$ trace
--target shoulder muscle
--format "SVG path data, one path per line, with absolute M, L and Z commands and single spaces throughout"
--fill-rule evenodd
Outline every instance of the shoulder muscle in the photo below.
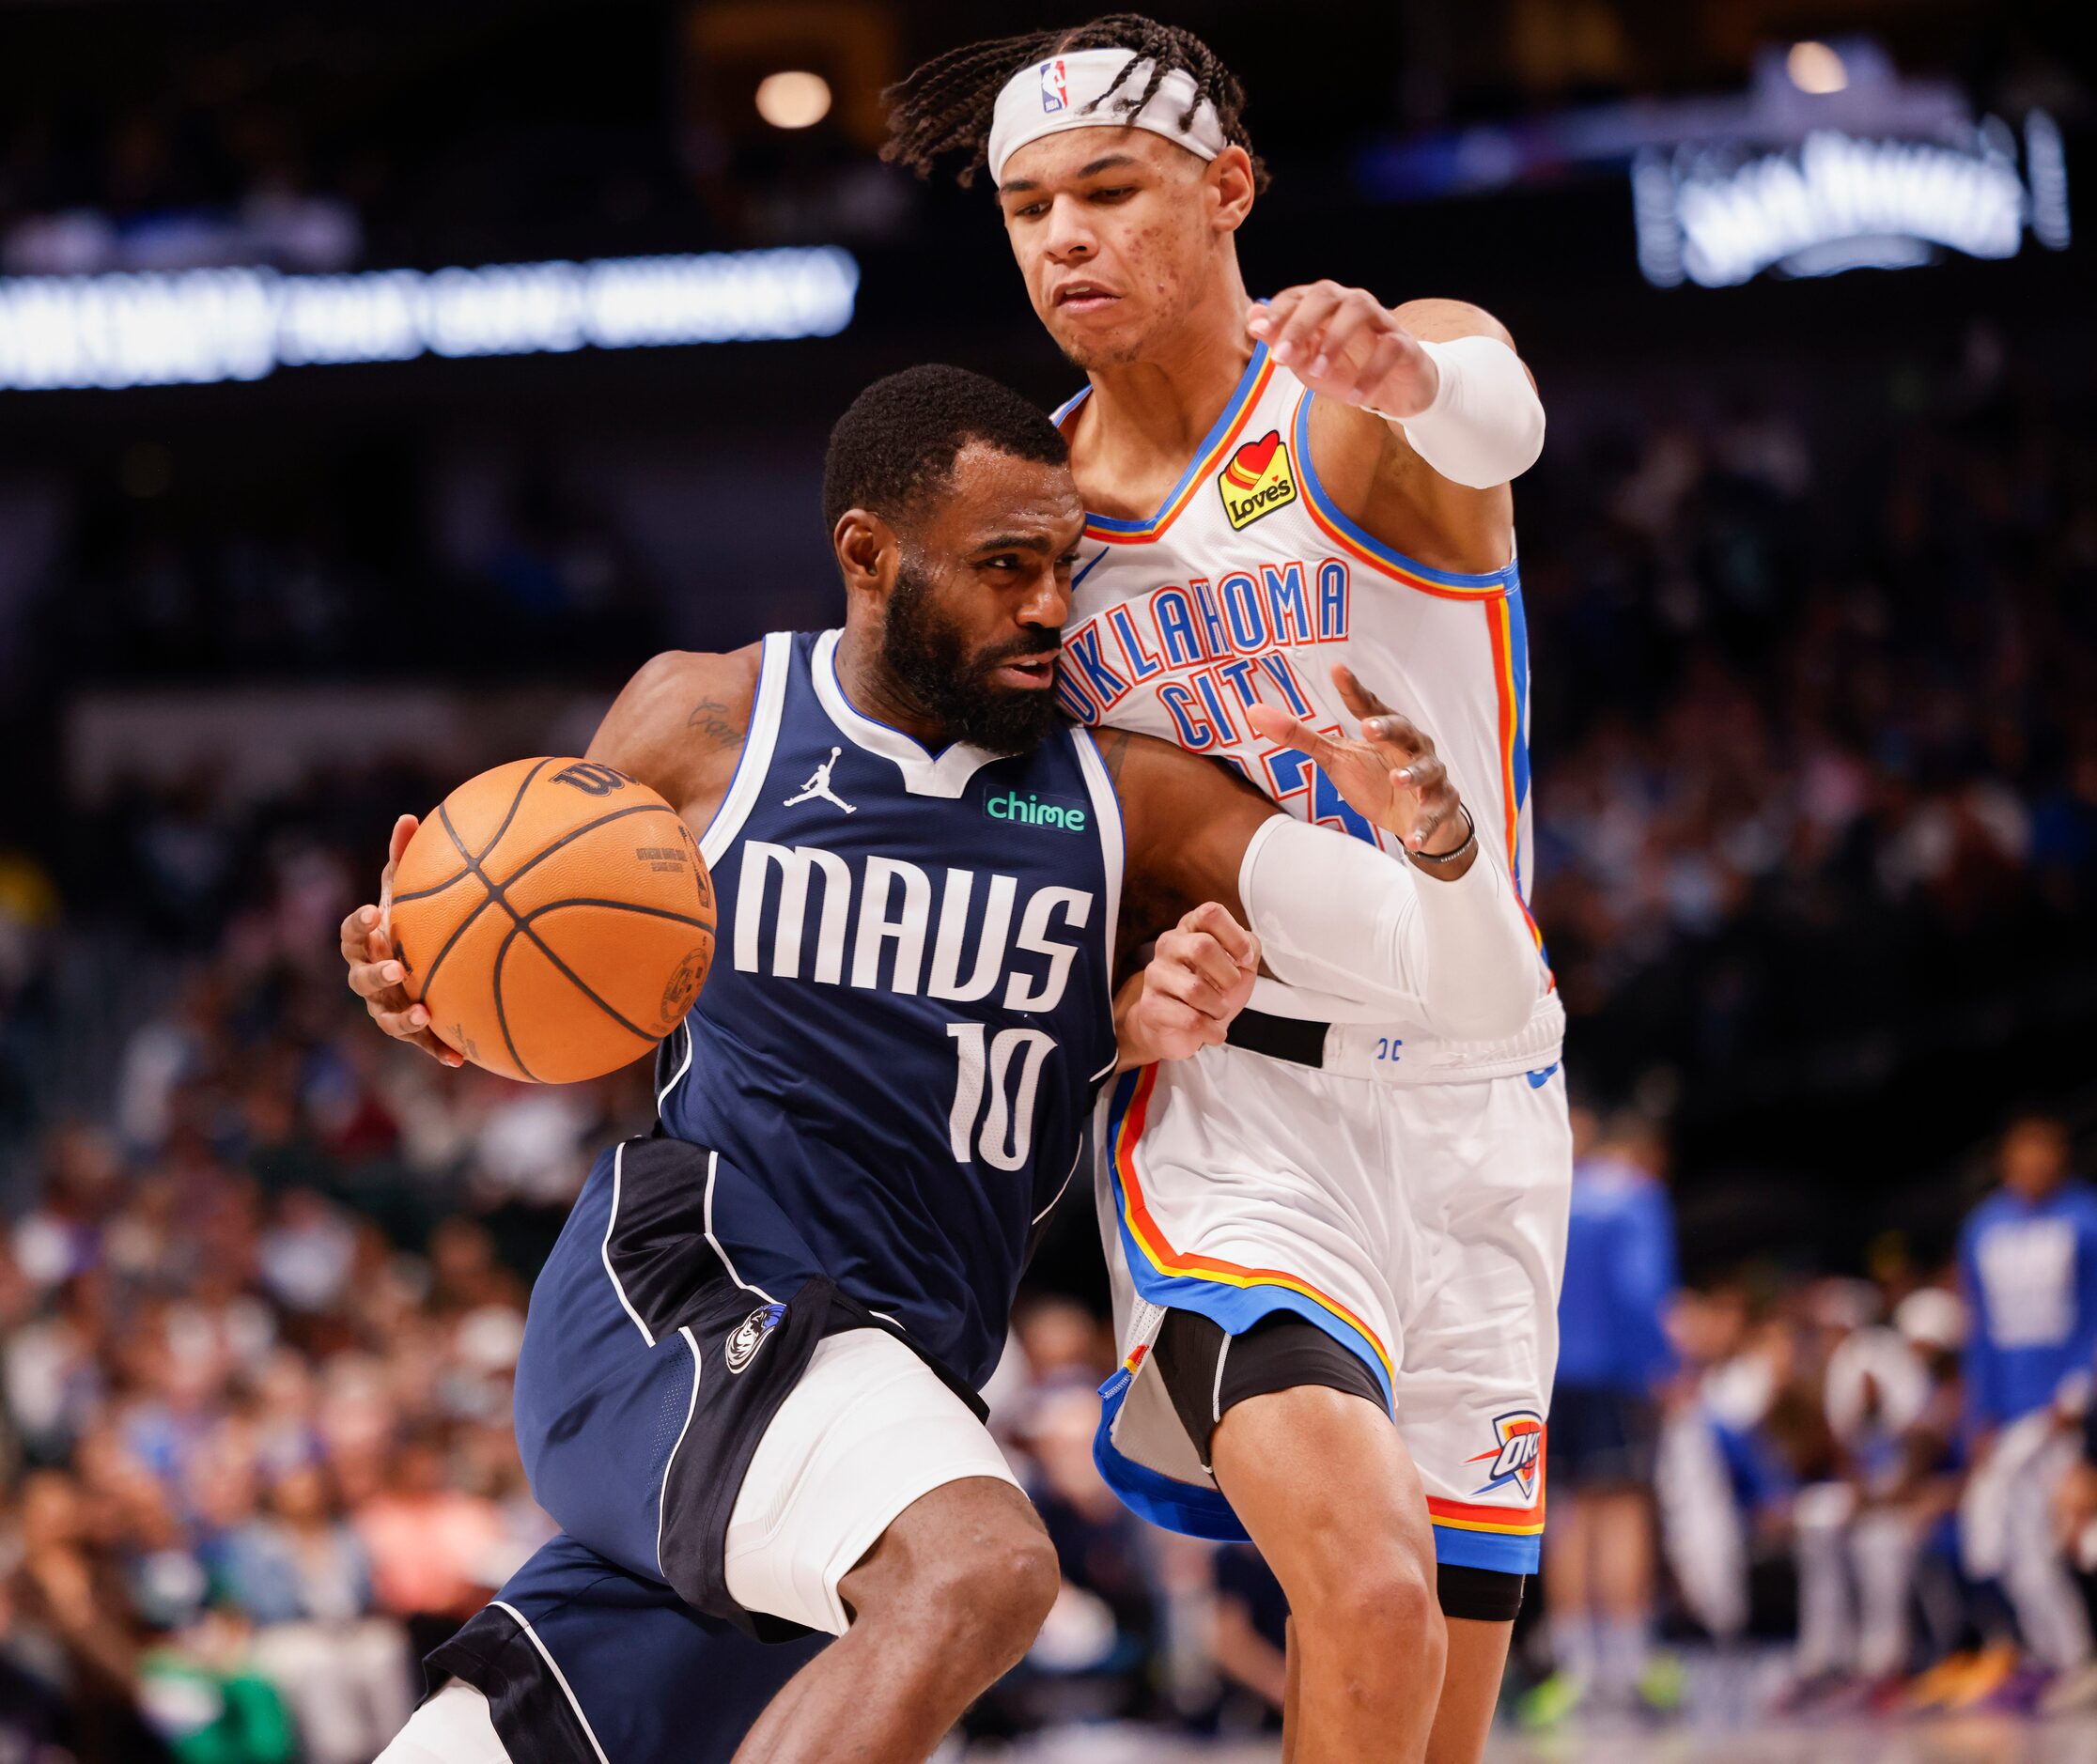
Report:
M 699 825 L 710 816 L 734 772 L 751 715 L 762 650 L 756 643 L 728 654 L 671 651 L 656 655 L 633 675 L 608 711 L 590 746 L 588 757 L 616 766 L 656 791 Z
M 1487 311 L 1470 302 L 1442 298 L 1424 298 L 1405 302 L 1393 310 L 1400 324 L 1414 335 L 1430 341 L 1444 342 L 1469 335 L 1484 335 L 1514 348 L 1514 338 L 1504 324 Z
M 1484 573 L 1503 566 L 1513 550 L 1513 494 L 1506 485 L 1479 491 L 1446 480 L 1421 460 L 1399 426 L 1357 407 L 1324 396 L 1313 400 L 1310 427 L 1314 469 L 1338 503 L 1375 537 L 1431 567 Z M 1494 315 L 1468 302 L 1430 297 L 1406 302 L 1393 310 L 1398 321 L 1413 335 L 1437 343 L 1481 334 L 1514 348 L 1513 335 Z

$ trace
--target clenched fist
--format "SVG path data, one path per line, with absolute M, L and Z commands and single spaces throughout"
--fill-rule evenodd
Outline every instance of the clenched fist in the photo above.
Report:
M 1181 1059 L 1225 1041 L 1228 1023 L 1248 1004 L 1260 965 L 1260 941 L 1217 902 L 1197 906 L 1157 940 L 1152 960 L 1143 971 L 1125 984 L 1115 1011 L 1120 1047 L 1117 1070 L 1126 1070 L 1162 1060 Z

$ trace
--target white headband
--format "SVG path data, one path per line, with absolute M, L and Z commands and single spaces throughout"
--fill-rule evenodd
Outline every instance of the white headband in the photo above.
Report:
M 1004 166 L 1015 152 L 1041 137 L 1076 128 L 1134 126 L 1163 136 L 1206 162 L 1215 160 L 1227 144 L 1215 106 L 1204 98 L 1196 105 L 1198 88 L 1190 73 L 1176 69 L 1167 72 L 1150 100 L 1140 111 L 1130 108 L 1148 82 L 1152 62 L 1137 60 L 1112 98 L 1100 101 L 1133 57 L 1128 50 L 1109 48 L 1080 51 L 1029 66 L 1013 75 L 997 98 L 986 158 L 993 181 L 1002 184 Z M 1183 128 L 1181 119 L 1192 107 L 1192 123 Z

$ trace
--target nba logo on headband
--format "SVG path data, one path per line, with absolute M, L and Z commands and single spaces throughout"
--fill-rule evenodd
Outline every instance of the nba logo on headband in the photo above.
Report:
M 1080 128 L 1138 128 L 1162 136 L 1204 161 L 1214 161 L 1228 146 L 1214 103 L 1202 95 L 1193 77 L 1181 68 L 1165 72 L 1147 102 L 1135 102 L 1155 72 L 1155 63 L 1125 48 L 1071 51 L 1065 55 L 1018 67 L 998 93 L 986 159 L 993 178 L 1002 185 L 1007 162 L 1017 150 L 1048 135 Z M 1108 116 L 1095 115 L 1111 94 L 1126 89 Z
M 1069 102 L 1066 84 L 1064 63 L 1061 58 L 1042 63 L 1039 70 L 1041 102 L 1043 114 L 1054 114 L 1065 111 Z

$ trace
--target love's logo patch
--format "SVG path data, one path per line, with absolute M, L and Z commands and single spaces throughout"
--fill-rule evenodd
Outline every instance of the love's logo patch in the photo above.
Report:
M 1228 519 L 1235 530 L 1241 530 L 1262 517 L 1297 500 L 1297 492 L 1288 449 L 1277 430 L 1270 430 L 1265 437 L 1241 444 L 1218 476 L 1218 484 Z

